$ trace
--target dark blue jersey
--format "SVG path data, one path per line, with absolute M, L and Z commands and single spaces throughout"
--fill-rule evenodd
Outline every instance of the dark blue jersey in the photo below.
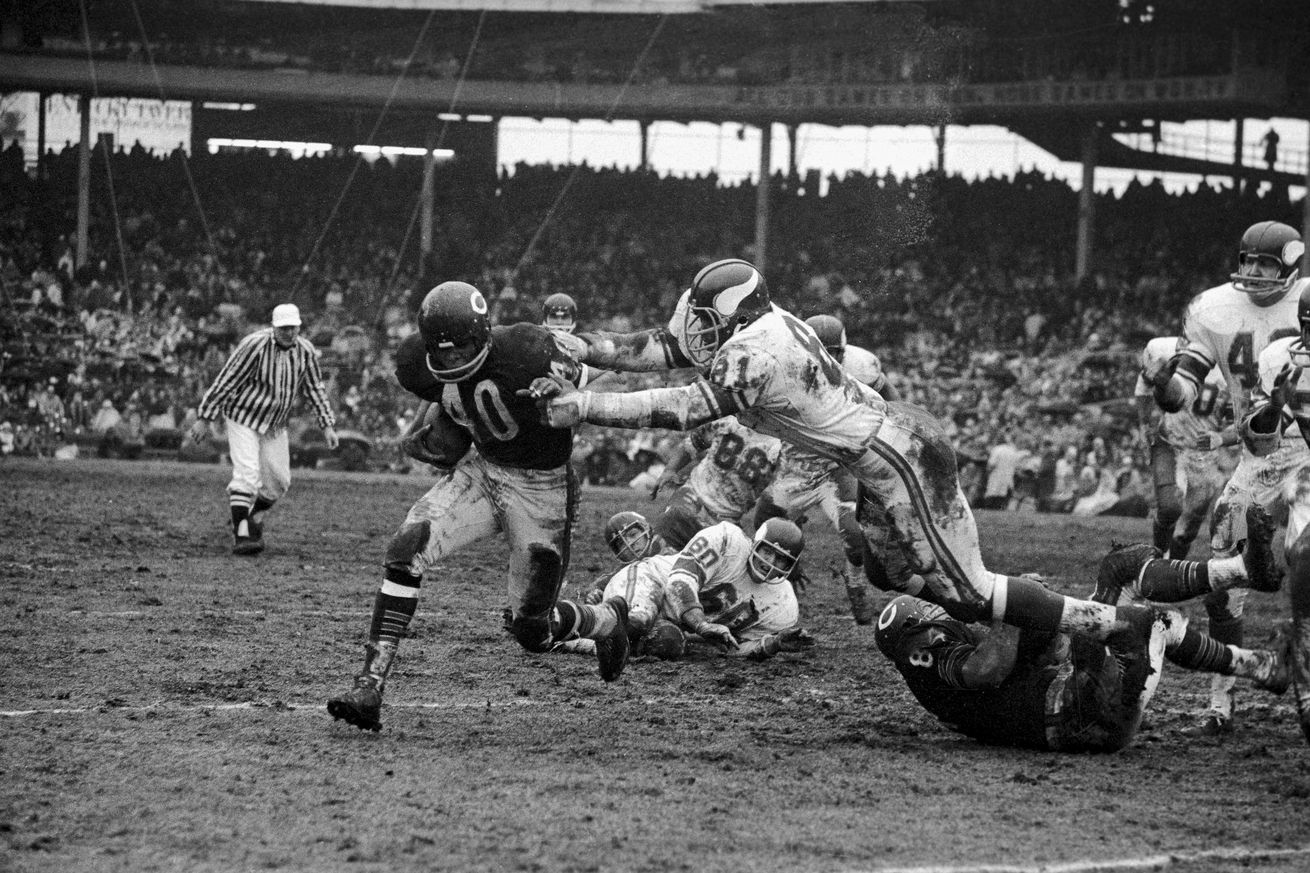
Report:
M 489 355 L 475 373 L 460 382 L 444 383 L 436 379 L 427 367 L 425 346 L 419 333 L 405 338 L 396 354 L 396 376 L 401 386 L 421 399 L 439 404 L 455 421 L 471 429 L 475 447 L 485 458 L 503 466 L 525 469 L 552 469 L 565 465 L 571 457 L 573 430 L 553 428 L 545 424 L 535 400 L 517 395 L 518 390 L 529 388 L 534 378 L 555 374 L 577 385 L 581 376 L 582 366 L 559 348 L 551 331 L 542 325 L 522 323 L 493 327 Z
M 1047 734 L 1047 689 L 1059 674 L 1059 665 L 1048 665 L 1032 655 L 1033 643 L 1050 643 L 1050 634 L 1033 634 L 1033 639 L 1022 639 L 1019 657 L 1011 673 L 997 689 L 979 690 L 964 687 L 962 664 L 976 648 L 978 639 L 973 628 L 959 621 L 945 619 L 922 624 L 901 637 L 892 658 L 894 664 L 921 705 L 949 727 L 986 743 L 1049 749 Z

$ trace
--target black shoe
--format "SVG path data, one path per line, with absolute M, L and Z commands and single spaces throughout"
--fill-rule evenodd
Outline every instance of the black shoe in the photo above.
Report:
M 1247 537 L 1241 555 L 1247 572 L 1249 589 L 1264 592 L 1276 592 L 1280 590 L 1284 573 L 1276 564 L 1272 544 L 1276 526 L 1263 506 L 1252 503 L 1246 509 Z
M 234 543 L 232 553 L 236 555 L 255 555 L 261 553 L 264 549 L 264 544 L 262 539 L 257 539 L 247 536 L 236 535 L 234 539 Z
M 1267 679 L 1253 682 L 1257 687 L 1267 690 L 1276 695 L 1281 695 L 1286 692 L 1292 681 L 1293 644 L 1290 623 L 1282 622 L 1275 629 L 1275 636 L 1269 647 L 1273 660 L 1270 675 Z
M 344 720 L 349 724 L 361 729 L 376 732 L 380 730 L 380 710 L 382 698 L 382 692 L 377 679 L 366 674 L 362 674 L 355 677 L 353 688 L 348 692 L 327 702 L 327 710 L 335 720 Z
M 1090 600 L 1115 606 L 1124 588 L 1132 588 L 1144 566 L 1150 560 L 1159 556 L 1159 552 L 1152 546 L 1143 544 L 1114 547 L 1101 561 L 1098 570 L 1096 589 Z
M 1109 634 L 1104 642 L 1121 666 L 1121 704 L 1127 707 L 1137 706 L 1151 672 L 1150 645 L 1156 615 L 1151 608 L 1143 606 L 1119 607 L 1119 614 L 1125 622 L 1125 627 Z
M 1200 718 L 1196 724 L 1183 730 L 1184 735 L 1193 738 L 1216 738 L 1233 733 L 1234 729 L 1233 717 L 1216 711 L 1208 711 Z
M 602 607 L 608 606 L 615 612 L 617 619 L 615 627 L 603 637 L 595 638 L 596 652 L 600 675 L 605 682 L 615 681 L 622 673 L 629 658 L 630 650 L 628 619 L 628 604 L 625 598 L 617 596 L 604 600 Z

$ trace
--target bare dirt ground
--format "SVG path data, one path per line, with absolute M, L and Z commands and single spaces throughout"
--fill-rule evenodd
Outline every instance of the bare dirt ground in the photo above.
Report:
M 500 629 L 505 569 L 500 541 L 485 542 L 428 579 L 414 638 L 404 644 L 376 736 L 333 722 L 322 706 L 356 671 L 386 539 L 427 479 L 301 471 L 268 527 L 269 551 L 254 560 L 230 556 L 224 506 L 225 467 L 136 462 L 11 460 L 0 466 L 0 608 L 6 628 L 0 645 L 0 869 L 18 871 L 281 870 L 693 871 L 1058 870 L 1310 871 L 1310 752 L 1295 724 L 1290 698 L 1242 689 L 1238 730 L 1222 741 L 1187 741 L 1178 733 L 1204 699 L 1204 679 L 1169 667 L 1151 712 L 1151 727 L 1117 756 L 1057 755 L 984 747 L 946 730 L 918 707 L 874 646 L 870 629 L 855 626 L 824 566 L 840 555 L 823 523 L 811 523 L 807 564 L 816 584 L 803 596 L 805 623 L 820 641 L 813 651 L 758 665 L 707 657 L 676 665 L 636 659 L 616 684 L 602 684 L 590 657 L 524 654 Z M 989 567 L 1009 572 L 1038 571 L 1061 591 L 1083 593 L 1108 543 L 1147 538 L 1148 521 L 978 513 Z M 605 517 L 620 508 L 654 509 L 642 493 L 592 489 L 585 494 L 571 579 L 584 582 L 611 566 L 598 534 Z M 1248 609 L 1248 639 L 1260 642 L 1286 608 L 1285 595 L 1254 595 Z

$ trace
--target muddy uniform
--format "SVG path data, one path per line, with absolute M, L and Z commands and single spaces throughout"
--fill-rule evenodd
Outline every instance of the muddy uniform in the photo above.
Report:
M 686 483 L 674 492 L 669 503 L 654 523 L 654 528 L 671 547 L 681 549 L 699 531 L 720 521 L 740 523 L 742 516 L 754 506 L 762 491 L 773 480 L 784 445 L 777 438 L 761 435 L 741 425 L 735 417 L 729 416 L 706 424 L 693 431 L 689 438 L 691 449 L 701 458 L 693 467 Z
M 609 579 L 602 593 L 605 598 L 624 596 L 629 604 L 629 621 L 634 637 L 645 632 L 658 620 L 669 621 L 688 633 L 696 630 L 686 621 L 688 611 L 699 605 L 709 621 L 726 626 L 741 646 L 730 655 L 760 659 L 770 657 L 761 644 L 765 637 L 797 626 L 800 610 L 791 583 L 785 580 L 760 584 L 748 572 L 747 563 L 752 545 L 751 539 L 731 522 L 720 522 L 697 533 L 679 554 L 655 555 L 624 566 Z M 590 651 L 584 641 L 570 645 L 569 651 Z
M 788 443 L 784 443 L 778 471 L 773 483 L 766 490 L 765 500 L 791 520 L 799 523 L 811 509 L 817 506 L 836 531 L 842 535 L 848 558 L 857 566 L 862 560 L 859 537 L 848 535 L 859 531 L 854 516 L 858 487 L 853 477 L 837 462 Z M 847 344 L 841 367 L 858 381 L 880 392 L 886 381 L 879 358 L 863 348 Z
M 1288 519 L 1285 543 L 1290 548 L 1310 521 L 1310 375 L 1292 361 L 1290 350 L 1303 348 L 1299 338 L 1284 338 L 1273 343 L 1262 352 L 1259 361 L 1259 380 L 1252 393 L 1252 414 L 1258 413 L 1269 401 L 1275 380 L 1283 369 L 1289 367 L 1297 388 L 1281 412 L 1279 438 L 1272 436 L 1259 445 L 1247 445 L 1259 456 L 1261 475 L 1245 483 L 1253 502 L 1268 505 L 1281 500 L 1288 506 Z
M 558 348 L 550 329 L 525 323 L 493 328 L 491 350 L 474 378 L 459 382 L 440 382 L 427 369 L 423 340 L 417 333 L 407 338 L 398 350 L 396 375 L 401 385 L 419 398 L 440 405 L 443 413 L 472 432 L 475 449 L 439 478 L 430 490 L 412 506 L 402 527 L 423 535 L 423 543 L 400 569 L 417 578 L 445 556 L 503 530 L 510 544 L 508 583 L 510 608 L 531 614 L 544 614 L 555 603 L 560 578 L 567 567 L 577 487 L 569 462 L 573 432 L 543 425 L 535 402 L 515 392 L 528 387 L 534 378 L 552 373 L 576 383 L 581 379 L 581 366 Z M 550 590 L 533 590 L 529 545 L 544 544 L 561 557 L 562 566 Z
M 995 689 L 969 689 L 962 674 L 963 664 L 977 647 L 982 629 L 944 616 L 903 635 L 889 655 L 918 702 L 948 727 L 986 743 L 1058 751 L 1109 751 L 1121 748 L 1132 738 L 1149 695 L 1134 687 L 1125 695 L 1125 672 L 1108 647 L 1082 638 L 1071 644 L 1065 635 L 1026 630 L 1021 632 L 1018 655 L 1012 673 Z M 1153 640 L 1152 659 L 1157 675 L 1163 656 L 1163 643 Z
M 1235 463 L 1233 449 L 1218 446 L 1220 436 L 1231 421 L 1230 395 L 1222 373 L 1216 368 L 1209 372 L 1191 404 L 1178 412 L 1162 413 L 1150 438 L 1150 460 L 1157 500 L 1157 524 L 1161 525 L 1156 545 L 1176 559 L 1185 558 L 1215 500 L 1220 493 Z M 1178 346 L 1178 337 L 1160 337 L 1150 340 L 1144 352 L 1144 360 L 1166 360 L 1174 355 Z M 1139 373 L 1133 396 L 1149 404 L 1154 390 Z

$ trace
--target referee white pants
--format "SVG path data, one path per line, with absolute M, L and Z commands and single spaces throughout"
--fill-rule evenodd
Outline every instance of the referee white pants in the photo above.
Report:
M 229 453 L 233 468 L 232 478 L 227 488 L 231 505 L 241 505 L 247 498 L 252 506 L 257 496 L 265 498 L 269 502 L 276 502 L 289 488 L 291 478 L 288 433 L 285 427 L 273 428 L 262 434 L 251 428 L 234 422 L 229 418 L 226 422 Z

